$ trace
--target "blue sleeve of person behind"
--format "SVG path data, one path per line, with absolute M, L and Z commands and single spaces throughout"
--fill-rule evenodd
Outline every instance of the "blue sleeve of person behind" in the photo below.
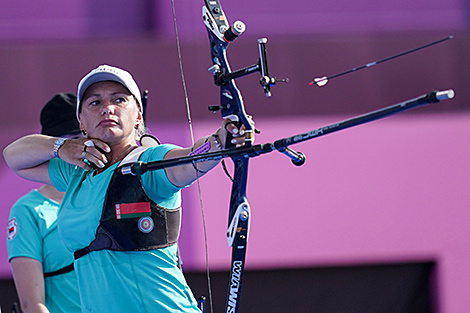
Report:
M 38 205 L 35 195 L 35 191 L 31 191 L 31 192 L 20 198 L 13 206 L 10 212 L 10 218 L 8 223 L 7 236 L 7 248 L 10 262 L 13 257 L 27 257 L 35 259 L 42 262 L 43 258 L 42 241 L 42 235 L 38 224 L 39 222 L 38 215 L 34 210 L 34 206 Z

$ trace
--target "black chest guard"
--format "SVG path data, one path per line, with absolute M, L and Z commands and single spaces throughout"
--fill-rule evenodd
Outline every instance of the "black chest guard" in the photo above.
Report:
M 178 239 L 181 225 L 181 208 L 167 209 L 150 200 L 143 188 L 140 176 L 124 175 L 120 171 L 123 165 L 136 162 L 144 150 L 136 147 L 119 165 L 115 171 L 108 187 L 104 203 L 102 214 L 95 238 L 88 247 L 79 250 L 74 253 L 75 260 L 92 251 L 108 249 L 118 251 L 141 251 L 167 247 L 176 243 Z

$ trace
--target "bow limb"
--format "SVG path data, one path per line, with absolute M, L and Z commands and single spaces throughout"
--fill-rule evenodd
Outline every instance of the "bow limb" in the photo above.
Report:
M 239 129 L 243 126 L 245 133 L 245 147 L 252 146 L 253 128 L 245 111 L 242 96 L 234 81 L 237 75 L 225 76 L 232 73 L 226 56 L 227 45 L 244 31 L 244 24 L 238 21 L 230 28 L 218 0 L 206 0 L 203 9 L 203 19 L 207 27 L 209 36 L 211 56 L 213 64 L 211 70 L 214 74 L 214 80 L 216 85 L 220 86 L 220 110 L 224 119 L 230 119 Z M 249 217 L 249 207 L 246 197 L 246 185 L 248 169 L 248 158 L 239 157 L 231 157 L 235 165 L 235 169 L 229 213 L 229 230 L 227 234 L 229 244 L 233 247 L 230 285 L 226 312 L 237 312 L 241 291 L 241 282 L 245 261 L 246 241 L 248 233 Z M 180 69 L 184 89 L 192 142 L 194 145 L 194 139 L 190 114 L 189 105 L 182 65 L 179 38 L 177 29 L 175 8 L 172 0 L 172 6 L 178 53 Z M 238 77 L 260 70 L 260 65 L 258 64 L 243 74 Z M 232 147 L 230 134 L 228 131 L 225 144 L 226 148 Z M 208 275 L 209 289 L 209 299 L 212 313 L 212 306 L 210 280 Z M 202 203 L 201 188 L 198 179 L 198 187 L 201 204 L 201 209 L 203 212 Z M 206 261 L 208 270 L 208 258 L 206 249 Z M 206 233 L 204 233 L 206 243 L 207 239 Z M 205 307 L 203 302 L 200 307 Z
M 248 158 L 238 158 L 234 159 L 235 169 L 234 179 L 232 187 L 229 215 L 229 225 L 227 233 L 228 244 L 232 247 L 232 256 L 228 296 L 226 306 L 226 312 L 238 312 L 244 268 L 251 212 L 246 196 L 246 188 L 248 168 Z
M 245 126 L 245 147 L 252 146 L 253 128 L 245 111 L 242 95 L 237 87 L 233 78 L 228 78 L 232 72 L 226 54 L 229 43 L 244 31 L 244 23 L 238 22 L 230 27 L 218 0 L 206 0 L 203 9 L 203 21 L 207 27 L 210 44 L 211 59 L 213 64 L 210 70 L 214 75 L 214 83 L 220 87 L 220 109 L 222 117 L 233 121 L 237 127 Z M 250 217 L 250 207 L 247 200 L 246 192 L 249 158 L 238 156 L 232 158 L 235 170 L 231 194 L 229 213 L 229 224 L 227 234 L 228 245 L 232 247 L 232 257 L 228 295 L 226 305 L 226 312 L 234 312 L 238 311 L 245 260 Z M 230 136 L 227 137 L 225 147 L 231 147 Z

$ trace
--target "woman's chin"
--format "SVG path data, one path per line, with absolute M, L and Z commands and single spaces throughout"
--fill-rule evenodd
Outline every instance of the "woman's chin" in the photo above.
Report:
M 106 142 L 112 141 L 119 140 L 121 139 L 122 135 L 121 133 L 108 128 L 103 131 L 96 133 L 97 134 L 93 137 L 99 139 Z

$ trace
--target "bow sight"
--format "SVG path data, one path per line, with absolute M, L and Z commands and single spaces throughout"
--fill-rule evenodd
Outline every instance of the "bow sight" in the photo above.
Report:
M 218 1 L 206 1 L 206 6 L 203 7 L 203 20 L 208 30 L 211 41 L 211 55 L 213 64 L 208 70 L 214 75 L 214 81 L 217 86 L 223 86 L 235 79 L 257 72 L 261 73 L 260 83 L 264 90 L 267 97 L 271 97 L 271 86 L 279 82 L 288 82 L 288 79 L 278 79 L 269 75 L 266 50 L 267 38 L 258 39 L 259 53 L 260 56 L 257 63 L 235 71 L 231 71 L 228 63 L 225 58 L 225 51 L 229 42 L 233 41 L 246 30 L 245 24 L 241 21 L 237 21 L 230 27 Z M 213 112 L 226 109 L 222 106 L 209 106 L 209 110 Z

